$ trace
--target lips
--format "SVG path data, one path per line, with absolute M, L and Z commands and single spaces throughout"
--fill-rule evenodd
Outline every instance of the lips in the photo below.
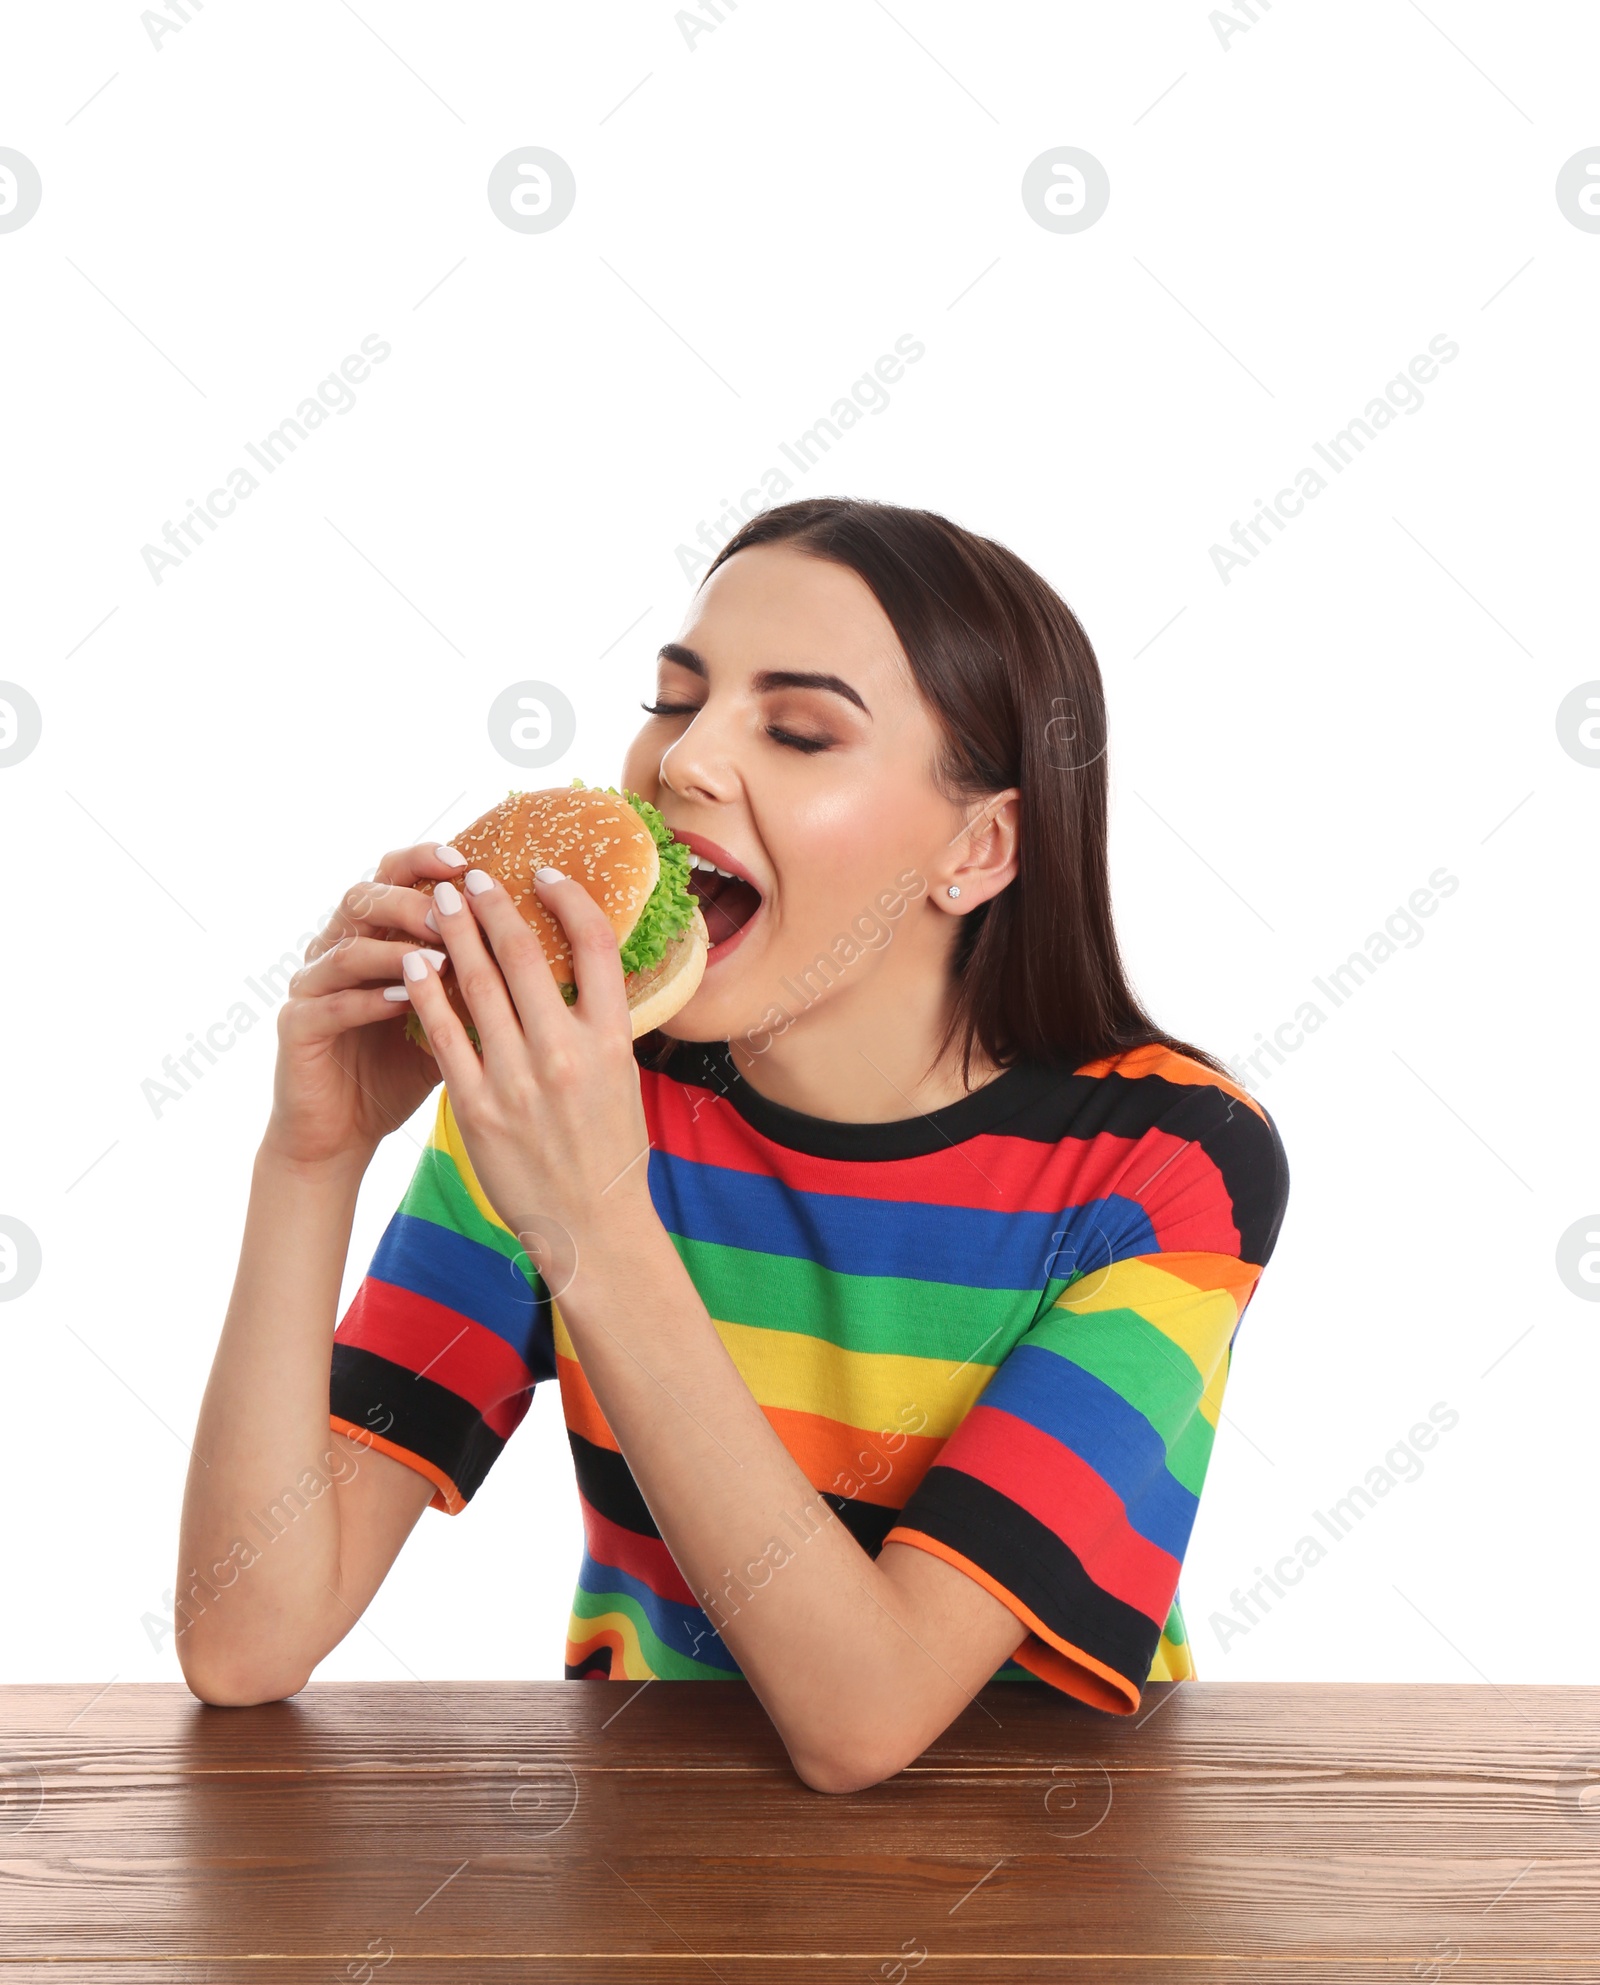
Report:
M 713 952 L 738 935 L 762 907 L 762 893 L 727 850 L 700 837 L 675 831 L 676 837 L 689 847 L 691 856 L 689 887 L 701 906 Z

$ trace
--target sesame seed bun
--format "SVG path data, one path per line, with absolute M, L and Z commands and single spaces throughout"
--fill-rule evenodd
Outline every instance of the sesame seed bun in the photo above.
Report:
M 633 931 L 660 878 L 660 856 L 648 824 L 627 800 L 597 789 L 570 787 L 511 794 L 450 840 L 470 867 L 480 868 L 503 884 L 536 938 L 558 984 L 575 984 L 571 948 L 560 923 L 540 902 L 532 874 L 541 866 L 553 866 L 578 883 L 605 914 L 621 946 Z M 710 944 L 702 913 L 697 906 L 692 921 L 653 968 L 624 976 L 635 1039 L 677 1013 L 698 987 Z M 447 997 L 464 1025 L 471 1019 L 453 974 L 446 976 Z M 422 879 L 414 887 L 431 896 L 434 883 Z

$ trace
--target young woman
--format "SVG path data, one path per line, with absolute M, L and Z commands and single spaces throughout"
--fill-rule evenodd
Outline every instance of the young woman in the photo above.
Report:
M 1092 648 L 1069 608 L 1014 554 L 929 512 L 824 498 L 761 513 L 721 551 L 691 604 L 621 775 L 692 849 L 713 946 L 700 989 L 665 1029 L 632 1042 L 615 937 L 578 884 L 542 871 L 541 896 L 572 939 L 579 996 L 569 1009 L 506 890 L 443 846 L 390 853 L 311 947 L 281 1012 L 274 1107 L 256 1158 L 239 1273 L 200 1417 L 181 1533 L 178 1646 L 189 1686 L 211 1703 L 250 1703 L 294 1693 L 361 1615 L 425 1506 L 462 1511 L 543 1381 L 559 1381 L 587 1535 L 565 1658 L 569 1678 L 747 1679 L 808 1786 L 844 1792 L 887 1778 L 920 1754 L 990 1679 L 1039 1679 L 1106 1712 L 1132 1712 L 1146 1681 L 1192 1674 L 1177 1591 L 1240 1318 L 1274 1246 L 1287 1199 L 1287 1163 L 1271 1117 L 1205 1053 L 1158 1030 L 1127 985 L 1109 910 L 1104 696 Z M 432 1139 L 351 1308 L 333 1327 L 359 1181 L 379 1141 L 411 1115 L 443 1073 Z M 476 1053 L 439 980 L 453 971 L 483 1043 Z M 407 1040 L 397 998 L 413 1002 L 438 1062 Z

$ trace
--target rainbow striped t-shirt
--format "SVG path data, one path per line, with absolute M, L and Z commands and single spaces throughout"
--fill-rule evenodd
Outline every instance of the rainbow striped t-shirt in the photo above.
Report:
M 740 1077 L 724 1043 L 677 1043 L 665 1068 L 639 1060 L 652 1201 L 731 1357 L 785 1448 L 870 1556 L 892 1539 L 929 1551 L 977 1580 L 1012 1610 L 1028 1635 L 993 1680 L 1040 1679 L 1104 1711 L 1134 1711 L 1146 1682 L 1194 1674 L 1176 1588 L 1213 1445 L 1236 1330 L 1277 1239 L 1289 1190 L 1286 1157 L 1273 1119 L 1247 1092 L 1192 1058 L 1151 1045 L 1059 1070 L 1018 1063 L 958 1102 L 896 1122 L 846 1123 L 810 1117 L 764 1098 Z M 568 1679 L 731 1679 L 741 1672 L 662 1540 L 536 1266 L 485 1198 L 442 1090 L 430 1142 L 333 1339 L 330 1424 L 416 1468 L 435 1485 L 430 1506 L 458 1514 L 477 1492 L 541 1382 L 558 1382 L 586 1535 L 564 1657 Z

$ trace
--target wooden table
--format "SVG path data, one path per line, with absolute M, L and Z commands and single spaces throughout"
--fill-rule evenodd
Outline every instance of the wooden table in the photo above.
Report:
M 1038 1684 L 993 1684 L 913 1767 L 860 1795 L 822 1796 L 800 1783 L 753 1693 L 736 1683 L 315 1684 L 289 1702 L 232 1711 L 201 1706 L 179 1685 L 15 1686 L 0 1692 L 0 1982 L 250 1980 L 252 1985 L 500 1981 L 948 1981 L 1260 1981 L 1350 1985 L 1352 1980 L 1600 1981 L 1600 1689 L 1186 1684 L 1153 1687 L 1136 1719 L 1084 1710 Z

